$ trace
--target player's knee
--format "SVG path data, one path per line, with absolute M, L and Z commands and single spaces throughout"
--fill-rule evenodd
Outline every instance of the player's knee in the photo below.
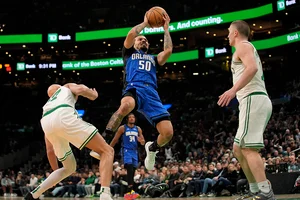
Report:
M 64 164 L 64 168 L 66 169 L 68 174 L 71 174 L 75 172 L 76 171 L 76 167 L 77 167 L 76 161 L 73 155 L 72 157 L 70 154 L 68 161 L 67 159 Z
M 170 140 L 172 139 L 174 132 L 172 126 L 170 126 L 166 128 L 163 130 L 163 135 Z
M 113 157 L 114 157 L 114 148 L 107 144 L 106 145 L 104 149 L 104 152 L 102 153 L 106 153 L 108 156 Z
M 124 102 L 122 102 L 122 103 L 118 111 L 119 111 L 120 114 L 125 116 L 126 115 L 134 109 L 134 108 L 130 102 L 126 101 Z
M 77 167 L 77 165 L 75 161 L 70 167 L 69 171 L 71 174 L 75 172 Z
M 173 136 L 173 129 L 171 129 L 165 132 L 167 133 L 164 135 L 169 139 L 167 140 L 171 140 Z

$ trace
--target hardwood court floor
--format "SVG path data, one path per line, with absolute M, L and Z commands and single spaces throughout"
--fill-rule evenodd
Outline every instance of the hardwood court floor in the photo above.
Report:
M 230 196 L 232 197 L 206 197 L 202 198 L 198 197 L 190 198 L 140 198 L 140 200 L 171 200 L 169 199 L 178 200 L 185 200 L 189 199 L 196 200 L 233 200 L 238 197 L 234 196 Z M 288 194 L 286 195 L 276 195 L 277 200 L 300 200 L 300 194 Z M 82 199 L 83 200 L 95 200 L 100 198 L 96 197 L 93 197 L 95 198 L 41 198 L 41 200 L 74 200 L 74 199 L 78 200 Z M 0 197 L 0 200 L 21 200 L 24 198 L 20 197 L 2 197 L 4 196 Z M 120 197 L 118 198 L 114 198 L 114 200 L 122 200 L 125 198 Z

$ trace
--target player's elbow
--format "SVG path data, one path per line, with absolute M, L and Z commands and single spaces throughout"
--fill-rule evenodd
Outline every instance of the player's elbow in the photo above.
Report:
M 165 55 L 169 57 L 170 56 L 171 56 L 173 49 L 172 47 L 168 48 L 164 50 L 165 51 Z
M 251 74 L 255 75 L 257 73 L 258 69 L 256 66 L 254 67 L 252 67 L 251 70 L 252 73 Z
M 258 71 L 258 67 L 256 66 L 251 69 L 256 73 Z

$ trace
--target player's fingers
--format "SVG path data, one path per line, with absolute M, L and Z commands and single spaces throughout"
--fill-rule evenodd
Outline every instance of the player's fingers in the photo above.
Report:
M 167 18 L 170 22 L 170 18 L 168 14 L 166 13 Z
M 220 98 L 217 104 L 220 106 L 222 105 L 223 99 L 224 98 Z
M 163 18 L 165 21 L 169 21 L 170 19 L 167 13 L 163 13 Z
M 225 94 L 222 99 L 221 107 L 222 105 L 222 107 L 226 105 L 227 100 L 227 96 Z
M 227 107 L 229 105 L 230 101 L 231 100 L 227 100 L 226 105 Z

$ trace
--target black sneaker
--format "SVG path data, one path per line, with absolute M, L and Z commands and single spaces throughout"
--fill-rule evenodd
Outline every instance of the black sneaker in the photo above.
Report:
M 244 200 L 254 196 L 254 194 L 250 192 L 249 192 L 245 194 L 244 194 L 234 200 Z
M 39 198 L 35 199 L 36 198 L 33 198 L 32 194 L 29 192 L 25 195 L 24 200 L 39 200 Z
M 256 194 L 246 200 L 276 200 L 276 199 L 274 195 L 273 190 L 269 190 L 271 191 L 268 193 L 264 193 L 260 191 Z

